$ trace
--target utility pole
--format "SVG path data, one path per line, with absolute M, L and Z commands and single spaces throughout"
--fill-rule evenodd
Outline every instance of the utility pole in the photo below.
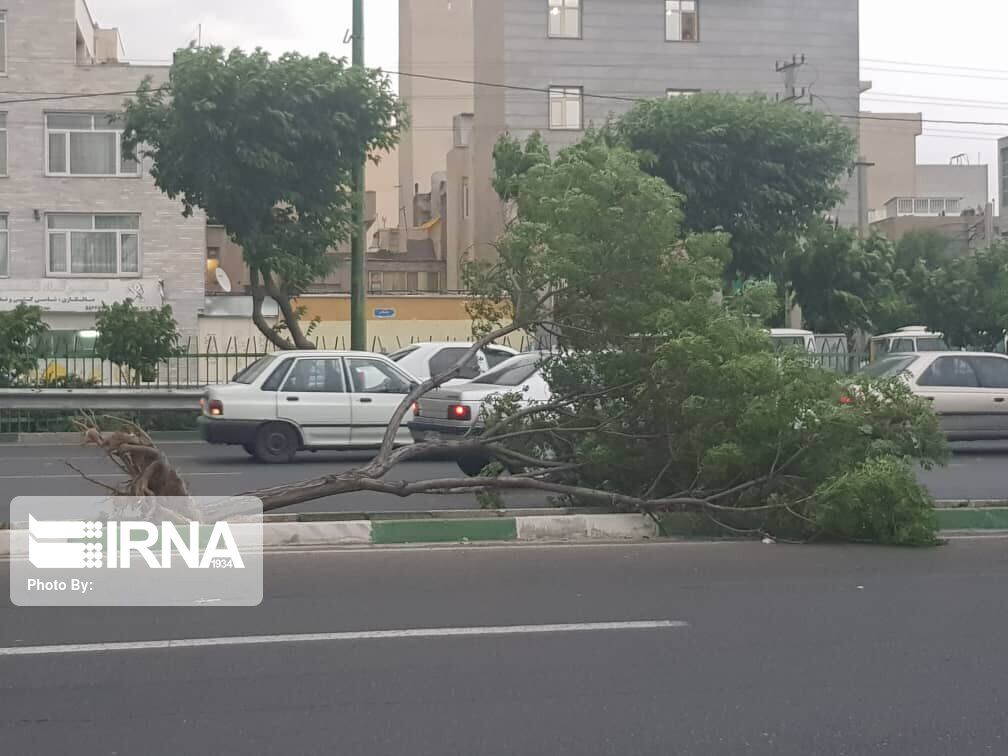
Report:
M 806 58 L 804 54 L 799 55 L 794 54 L 790 62 L 776 62 L 775 68 L 777 73 L 784 74 L 785 82 L 785 93 L 783 97 L 777 94 L 777 101 L 783 103 L 807 104 L 801 102 L 809 93 L 804 85 L 799 92 L 797 88 L 796 77 L 797 70 L 806 64 Z
M 351 243 L 351 349 L 365 351 L 367 347 L 365 245 L 364 216 L 365 192 L 365 155 L 360 155 L 353 171 L 353 227 Z M 364 67 L 364 17 L 363 0 L 353 0 L 352 45 L 352 66 L 357 67 Z

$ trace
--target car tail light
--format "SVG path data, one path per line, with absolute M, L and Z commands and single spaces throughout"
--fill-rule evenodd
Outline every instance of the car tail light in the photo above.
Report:
M 223 404 L 221 400 L 209 400 L 207 403 L 207 408 L 210 415 L 215 416 L 222 416 L 224 413 L 223 408 Z
M 460 404 L 450 406 L 448 410 L 448 415 L 449 419 L 462 420 L 471 420 L 471 410 L 469 406 Z
M 412 414 L 416 417 L 421 415 L 420 407 L 418 402 L 414 402 L 412 405 Z

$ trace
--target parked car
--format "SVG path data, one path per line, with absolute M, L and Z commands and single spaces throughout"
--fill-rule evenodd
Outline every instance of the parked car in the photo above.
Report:
M 483 419 L 481 412 L 485 402 L 492 397 L 512 393 L 520 393 L 522 405 L 547 401 L 552 394 L 543 374 L 544 363 L 550 353 L 532 352 L 512 357 L 492 370 L 468 382 L 435 390 L 422 397 L 414 406 L 413 417 L 409 427 L 413 440 L 419 443 L 457 438 L 483 431 Z M 456 460 L 463 472 L 469 475 L 477 475 L 491 459 L 487 455 L 471 453 L 457 456 Z
M 781 328 L 770 329 L 770 336 L 775 348 L 779 350 L 788 349 L 800 349 L 812 353 L 817 352 L 816 337 L 811 331 L 801 329 Z
M 991 353 L 963 352 L 924 352 L 890 355 L 870 366 L 865 372 L 869 376 L 881 378 L 900 378 L 907 383 L 914 394 L 932 403 L 942 429 L 950 440 L 987 440 L 1008 438 L 1008 356 Z
M 271 463 L 289 463 L 299 450 L 379 448 L 394 411 L 417 380 L 388 358 L 378 353 L 319 351 L 290 351 L 263 357 L 236 375 L 229 384 L 209 387 L 201 402 L 203 409 L 198 422 L 202 437 L 210 443 L 240 445 L 258 460 Z M 397 431 L 396 444 L 412 443 L 408 430 L 404 425 Z
M 425 381 L 450 369 L 471 347 L 473 343 L 459 342 L 430 342 L 414 344 L 389 355 L 390 359 L 397 363 L 404 370 L 421 381 Z M 453 385 L 471 380 L 518 354 L 513 348 L 497 345 L 487 345 L 463 366 L 457 377 L 443 385 Z
M 945 351 L 949 349 L 943 334 L 928 331 L 924 326 L 908 326 L 891 333 L 874 336 L 869 340 L 869 362 L 874 362 L 890 354 L 900 354 Z

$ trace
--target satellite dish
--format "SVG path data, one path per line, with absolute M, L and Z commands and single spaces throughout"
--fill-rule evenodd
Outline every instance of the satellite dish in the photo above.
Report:
M 215 271 L 216 280 L 221 288 L 224 292 L 231 292 L 232 288 L 232 284 L 230 279 L 224 269 L 218 267 Z

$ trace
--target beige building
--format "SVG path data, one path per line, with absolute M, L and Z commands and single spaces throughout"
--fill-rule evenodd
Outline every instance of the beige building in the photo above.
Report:
M 679 0 L 664 2 L 653 0 L 515 0 L 475 3 L 470 0 L 400 0 L 400 68 L 404 72 L 399 89 L 412 109 L 414 126 L 402 145 L 400 171 L 404 195 L 431 193 L 431 205 L 441 193 L 439 175 L 431 187 L 426 179 L 444 169 L 444 200 L 438 205 L 446 230 L 445 260 L 448 289 L 461 285 L 459 271 L 467 259 L 493 257 L 493 243 L 506 221 L 506 211 L 492 189 L 493 146 L 504 132 L 521 139 L 538 130 L 553 151 L 578 141 L 590 123 L 600 124 L 630 107 L 634 100 L 703 91 L 754 92 L 783 95 L 813 82 L 822 104 L 839 117 L 854 118 L 860 93 L 857 0 L 807 0 L 801 4 L 779 0 Z M 853 226 L 858 222 L 858 185 L 853 181 L 847 202 L 835 212 L 841 223 Z M 791 78 L 777 69 L 779 61 L 803 54 L 813 64 Z
M 91 330 L 98 306 L 129 298 L 149 308 L 170 304 L 184 336 L 195 335 L 204 294 L 205 220 L 200 214 L 185 219 L 180 204 L 167 199 L 154 184 L 146 166 L 120 156 L 122 93 L 133 91 L 147 75 L 163 81 L 169 69 L 133 66 L 120 62 L 121 46 L 117 30 L 98 27 L 84 0 L 7 0 L 0 15 L 0 126 L 0 309 L 10 309 L 20 302 L 41 305 L 53 331 Z M 72 93 L 80 96 L 43 99 L 46 93 Z
M 410 126 L 399 146 L 399 167 L 400 207 L 405 215 L 403 226 L 420 225 L 414 215 L 413 196 L 432 192 L 431 177 L 445 170 L 445 157 L 453 145 L 452 118 L 456 113 L 473 113 L 474 101 L 474 0 L 399 0 L 400 68 L 399 93 L 409 110 Z

